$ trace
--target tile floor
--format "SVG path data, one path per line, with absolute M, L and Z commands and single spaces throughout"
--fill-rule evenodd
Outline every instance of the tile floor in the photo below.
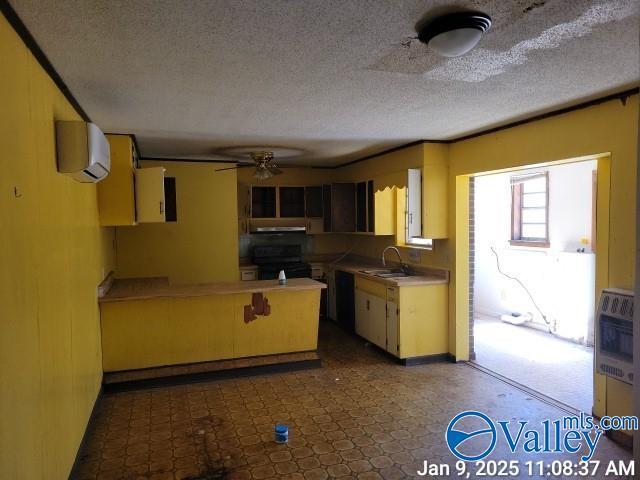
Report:
M 380 479 L 425 478 L 416 476 L 424 461 L 454 464 L 454 458 L 445 445 L 443 433 L 451 418 L 462 410 L 477 409 L 496 419 L 526 419 L 537 424 L 544 418 L 559 418 L 563 413 L 553 407 L 528 397 L 520 391 L 464 364 L 442 363 L 410 367 L 400 366 L 359 339 L 344 333 L 332 324 L 322 322 L 320 352 L 324 365 L 322 369 L 110 394 L 103 398 L 74 479 L 228 479 L 293 479 L 308 480 L 335 478 Z M 631 454 L 604 438 L 599 444 L 594 459 L 629 459 Z M 277 421 L 290 426 L 289 444 L 274 444 L 272 430 Z M 505 445 L 499 443 L 491 458 L 530 460 L 525 454 L 506 454 Z M 537 460 L 576 459 L 577 455 L 550 455 L 533 457 Z
M 477 315 L 474 319 L 474 334 L 476 357 L 476 363 L 578 410 L 591 413 L 593 404 L 593 348 L 566 341 L 547 333 L 526 327 L 512 325 L 491 317 Z

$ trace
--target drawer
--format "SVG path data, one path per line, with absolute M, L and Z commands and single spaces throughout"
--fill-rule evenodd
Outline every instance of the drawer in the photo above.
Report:
M 395 287 L 387 287 L 387 301 L 389 302 L 393 302 L 397 304 L 399 303 L 399 288 Z
M 256 280 L 257 272 L 254 270 L 241 270 L 241 280 L 244 281 L 251 281 Z

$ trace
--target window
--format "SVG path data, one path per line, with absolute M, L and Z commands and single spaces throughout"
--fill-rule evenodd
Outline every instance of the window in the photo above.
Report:
M 511 245 L 549 247 L 548 220 L 549 216 L 548 203 L 549 198 L 548 191 L 549 184 L 547 172 L 517 175 L 511 177 L 512 201 L 511 232 Z
M 423 196 L 422 187 L 422 169 L 408 169 L 407 198 L 406 229 L 406 241 L 407 245 L 414 245 L 417 247 L 428 248 L 432 247 L 433 243 L 432 239 L 423 238 L 422 211 Z

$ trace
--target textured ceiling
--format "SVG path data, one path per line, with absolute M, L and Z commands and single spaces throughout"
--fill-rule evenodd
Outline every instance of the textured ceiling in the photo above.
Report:
M 638 85 L 639 73 L 639 2 L 635 0 L 513 0 L 478 1 L 440 0 L 219 0 L 183 1 L 9 0 L 16 11 L 89 116 L 106 132 L 136 133 L 143 156 L 219 158 L 218 148 L 249 145 L 271 145 L 305 150 L 304 154 L 286 161 L 302 164 L 332 165 L 415 140 L 452 138 Z M 447 59 L 435 55 L 415 39 L 415 23 L 454 9 L 477 9 L 490 15 L 495 23 L 476 49 L 461 58 Z

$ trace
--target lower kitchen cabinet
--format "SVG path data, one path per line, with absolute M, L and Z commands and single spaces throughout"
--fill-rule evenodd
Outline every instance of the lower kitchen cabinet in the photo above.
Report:
M 407 359 L 446 354 L 448 350 L 448 320 L 447 316 L 448 284 L 437 284 L 390 287 L 385 283 L 358 276 L 355 283 L 355 330 L 358 335 L 401 359 Z
M 399 326 L 398 319 L 399 321 L 399 307 L 397 303 L 392 301 L 387 300 L 386 307 L 386 350 L 395 356 L 399 357 L 400 353 L 398 332 Z
M 355 327 L 356 333 L 381 348 L 386 349 L 387 335 L 386 302 L 385 298 L 379 297 L 366 292 L 356 287 L 355 296 Z

